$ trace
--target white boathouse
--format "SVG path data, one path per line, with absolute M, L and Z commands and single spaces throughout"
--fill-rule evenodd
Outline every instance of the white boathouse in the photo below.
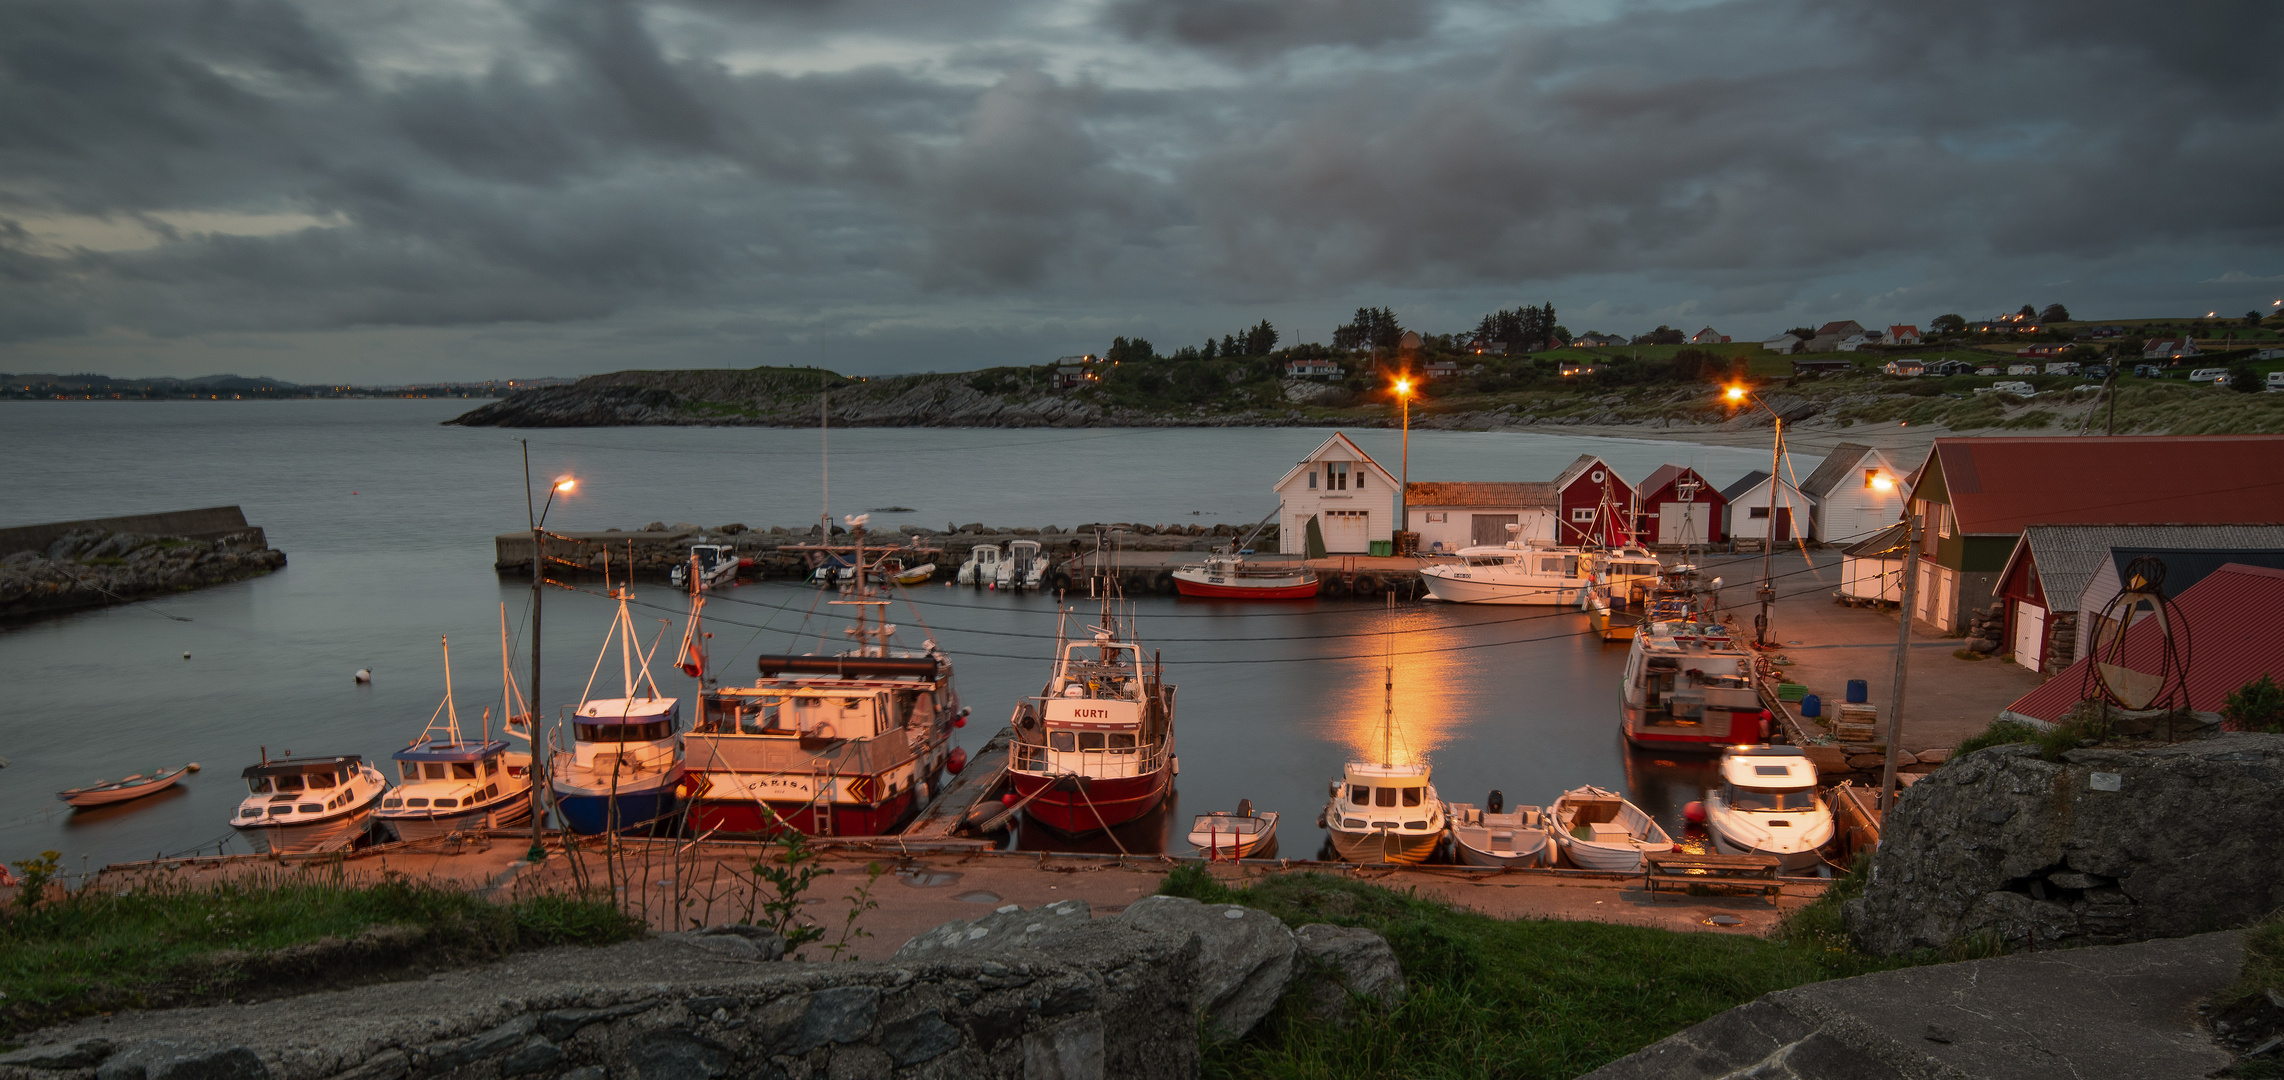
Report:
M 1392 541 L 1398 479 L 1342 433 L 1334 433 L 1273 485 L 1280 501 L 1280 551 L 1285 554 L 1306 555 L 1308 524 L 1314 518 L 1328 554 L 1367 554 L 1373 541 Z

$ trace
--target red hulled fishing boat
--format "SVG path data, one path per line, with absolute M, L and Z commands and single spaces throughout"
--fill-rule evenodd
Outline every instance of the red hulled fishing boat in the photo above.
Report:
M 1072 640 L 1058 628 L 1058 659 L 1042 694 L 1019 702 L 1012 721 L 1016 736 L 1007 773 L 1018 803 L 1033 820 L 1063 835 L 1082 835 L 1132 821 L 1160 805 L 1171 788 L 1176 769 L 1173 732 L 1175 687 L 1164 682 L 1158 661 L 1145 662 L 1142 649 L 1114 612 L 1115 602 L 1105 590 L 1101 617 L 1083 640 Z

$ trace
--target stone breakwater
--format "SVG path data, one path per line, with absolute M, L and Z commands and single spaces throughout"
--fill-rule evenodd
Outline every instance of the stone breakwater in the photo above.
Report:
M 975 922 L 953 922 L 917 937 L 887 962 L 807 963 L 785 961 L 781 939 L 754 927 L 720 927 L 598 949 L 560 948 L 412 982 L 385 984 L 258 1003 L 121 1014 L 37 1033 L 24 1048 L 0 1057 L 0 1080 L 711 1080 L 725 1077 L 1085 1080 L 1195 1077 L 1200 1039 L 1242 1036 L 1289 990 L 1338 1001 L 1337 1023 L 1362 1001 L 1400 1001 L 1403 978 L 1386 943 L 1365 931 L 1305 927 L 1298 935 L 1262 911 L 1151 896 L 1115 918 L 1092 919 L 1084 903 L 1069 901 L 1027 911 L 1011 906 Z
M 261 531 L 252 529 L 208 540 L 89 528 L 67 532 L 42 551 L 19 551 L 0 560 L 0 618 L 22 617 L 134 601 L 267 574 L 286 565 L 286 553 L 268 547 Z

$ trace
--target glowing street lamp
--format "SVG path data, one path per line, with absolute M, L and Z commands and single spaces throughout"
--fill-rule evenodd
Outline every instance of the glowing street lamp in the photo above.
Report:
M 1770 613 L 1774 595 L 1773 580 L 1773 554 L 1775 541 L 1777 496 L 1782 474 L 1781 470 L 1783 418 L 1740 383 L 1726 388 L 1724 397 L 1732 403 L 1739 404 L 1749 402 L 1767 412 L 1775 423 L 1769 484 L 1768 512 L 1764 538 L 1763 580 L 1756 593 L 1761 603 L 1761 611 L 1756 620 L 1756 644 L 1764 648 L 1772 647 L 1774 643 L 1769 633 Z
M 1402 408 L 1402 452 L 1401 475 L 1398 488 L 1397 523 L 1401 530 L 1409 532 L 1408 509 L 1408 407 L 1413 385 L 1409 377 L 1399 377 L 1394 384 L 1394 389 Z
M 528 708 L 528 736 L 533 749 L 531 766 L 532 836 L 527 858 L 534 863 L 545 859 L 545 851 L 540 838 L 545 815 L 542 791 L 547 785 L 548 756 L 545 751 L 540 719 L 541 679 L 541 620 L 544 573 L 544 521 L 557 494 L 570 494 L 577 486 L 576 477 L 564 475 L 551 484 L 545 503 L 533 514 L 528 443 L 526 439 L 523 449 L 527 497 L 527 518 L 533 546 L 531 648 Z

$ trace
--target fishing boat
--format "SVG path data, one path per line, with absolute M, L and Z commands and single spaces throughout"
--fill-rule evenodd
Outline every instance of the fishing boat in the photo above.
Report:
M 512 750 L 509 741 L 490 737 L 490 710 L 485 710 L 479 739 L 463 739 L 453 698 L 448 639 L 445 643 L 445 696 L 420 736 L 392 756 L 399 770 L 400 786 L 383 798 L 378 815 L 404 841 L 427 839 L 451 834 L 502 829 L 531 821 L 531 754 Z M 503 694 L 502 715 L 513 719 L 529 712 L 514 706 L 520 704 L 507 657 L 504 604 L 501 609 Z M 504 726 L 507 734 L 523 735 L 512 722 Z
M 1589 785 L 1564 792 L 1547 810 L 1556 844 L 1563 855 L 1577 868 L 1622 873 L 1641 871 L 1645 852 L 1670 850 L 1674 842 L 1654 819 L 1617 793 Z
M 1784 870 L 1804 870 L 1818 865 L 1821 848 L 1832 840 L 1836 831 L 1834 815 L 1816 790 L 1817 770 L 1801 748 L 1793 746 L 1742 746 L 1731 749 L 1720 762 L 1720 786 L 1707 791 L 1704 806 L 1707 829 L 1721 853 L 1774 856 Z
M 897 648 L 878 576 L 888 550 L 866 546 L 866 515 L 849 517 L 851 544 L 837 550 L 856 569 L 852 586 L 834 604 L 852 610 L 851 648 L 834 654 L 763 654 L 756 660 L 760 677 L 750 686 L 718 686 L 710 672 L 702 624 L 703 598 L 695 596 L 676 667 L 697 681 L 698 714 L 686 743 L 691 829 L 699 834 L 758 838 L 790 829 L 814 836 L 875 836 L 891 834 L 910 820 L 940 786 L 944 771 L 952 762 L 951 733 L 967 716 L 954 686 L 951 660 L 929 639 L 917 650 Z
M 615 619 L 572 716 L 571 742 L 549 755 L 549 781 L 555 805 L 565 827 L 578 834 L 663 835 L 674 831 L 684 773 L 679 699 L 662 695 L 649 668 L 652 650 L 645 651 L 636 636 L 629 611 L 631 584 L 610 591 L 618 603 Z M 596 676 L 615 647 L 622 658 L 622 697 L 591 698 Z
M 1623 595 L 1637 582 L 1655 582 L 1661 570 L 1656 555 L 1635 541 L 1629 509 L 1619 497 L 1613 481 L 1606 477 L 1591 524 L 1578 529 L 1582 543 L 1564 544 L 1523 538 L 1520 524 L 1506 524 L 1509 539 L 1503 544 L 1470 546 L 1457 550 L 1455 560 L 1422 566 L 1419 572 L 1429 597 L 1446 602 L 1511 605 L 1572 605 L 1589 608 L 1589 597 L 1597 590 Z
M 1049 560 L 1043 555 L 1040 542 L 1034 540 L 1020 539 L 1008 543 L 1005 557 L 1000 560 L 994 572 L 993 583 L 996 589 L 1017 589 L 1026 590 L 1040 588 L 1049 566 Z
M 1493 790 L 1482 808 L 1458 802 L 1449 806 L 1456 852 L 1463 865 L 1519 868 L 1549 865 L 1554 861 L 1555 849 L 1545 814 L 1539 806 L 1517 806 L 1511 811 L 1505 810 L 1501 793 Z
M 985 586 L 995 583 L 1001 560 L 1001 550 L 997 544 L 978 544 L 971 551 L 969 556 L 961 565 L 957 574 L 958 584 Z
M 1212 860 L 1254 858 L 1274 850 L 1279 815 L 1274 810 L 1256 813 L 1250 800 L 1241 799 L 1234 811 L 1213 811 L 1196 816 L 1188 835 L 1189 843 Z
M 137 774 L 113 781 L 102 782 L 57 793 L 60 800 L 76 808 L 110 805 L 133 800 L 165 790 L 173 786 L 188 772 L 195 772 L 199 767 L 195 762 L 184 766 L 155 769 L 147 774 Z
M 1392 747 L 1393 715 L 1393 599 L 1389 597 L 1389 654 L 1384 670 L 1383 749 L 1379 762 L 1347 762 L 1342 779 L 1331 782 L 1331 800 L 1319 819 L 1340 859 L 1351 862 L 1417 864 L 1432 856 L 1441 844 L 1448 826 L 1447 811 L 1431 782 L 1431 768 L 1424 756 L 1412 763 L 1396 763 Z
M 701 588 L 713 588 L 734 582 L 741 568 L 741 562 L 731 545 L 699 544 L 689 548 L 689 559 L 685 564 L 674 567 L 670 573 L 670 580 L 676 587 L 684 587 L 694 579 Z
M 1177 568 L 1171 573 L 1178 593 L 1184 596 L 1207 598 L 1251 600 L 1307 599 L 1318 595 L 1320 583 L 1314 571 L 1301 564 L 1275 564 L 1247 563 L 1243 557 L 1234 553 L 1214 553 L 1202 565 Z
M 250 793 L 239 805 L 230 823 L 259 854 L 298 854 L 328 851 L 348 847 L 366 834 L 377 806 L 388 790 L 386 777 L 356 754 L 326 757 L 268 759 L 265 753 L 260 764 L 242 770 Z
M 1011 721 L 1016 735 L 1007 769 L 1008 783 L 1030 819 L 1060 834 L 1075 836 L 1111 828 L 1141 817 L 1164 801 L 1178 768 L 1174 753 L 1175 686 L 1164 682 L 1161 663 L 1145 660 L 1142 647 L 1134 641 L 1130 616 L 1122 617 L 1115 578 L 1105 577 L 1099 582 L 1100 617 L 1081 640 L 1067 633 L 1068 608 L 1057 626 L 1057 660 L 1041 693 L 1018 702 Z
M 1637 747 L 1713 753 L 1728 745 L 1761 743 L 1769 719 L 1752 680 L 1752 656 L 1732 640 L 1726 626 L 1707 617 L 1687 597 L 1652 600 L 1632 641 L 1620 688 L 1621 723 L 1626 740 Z

